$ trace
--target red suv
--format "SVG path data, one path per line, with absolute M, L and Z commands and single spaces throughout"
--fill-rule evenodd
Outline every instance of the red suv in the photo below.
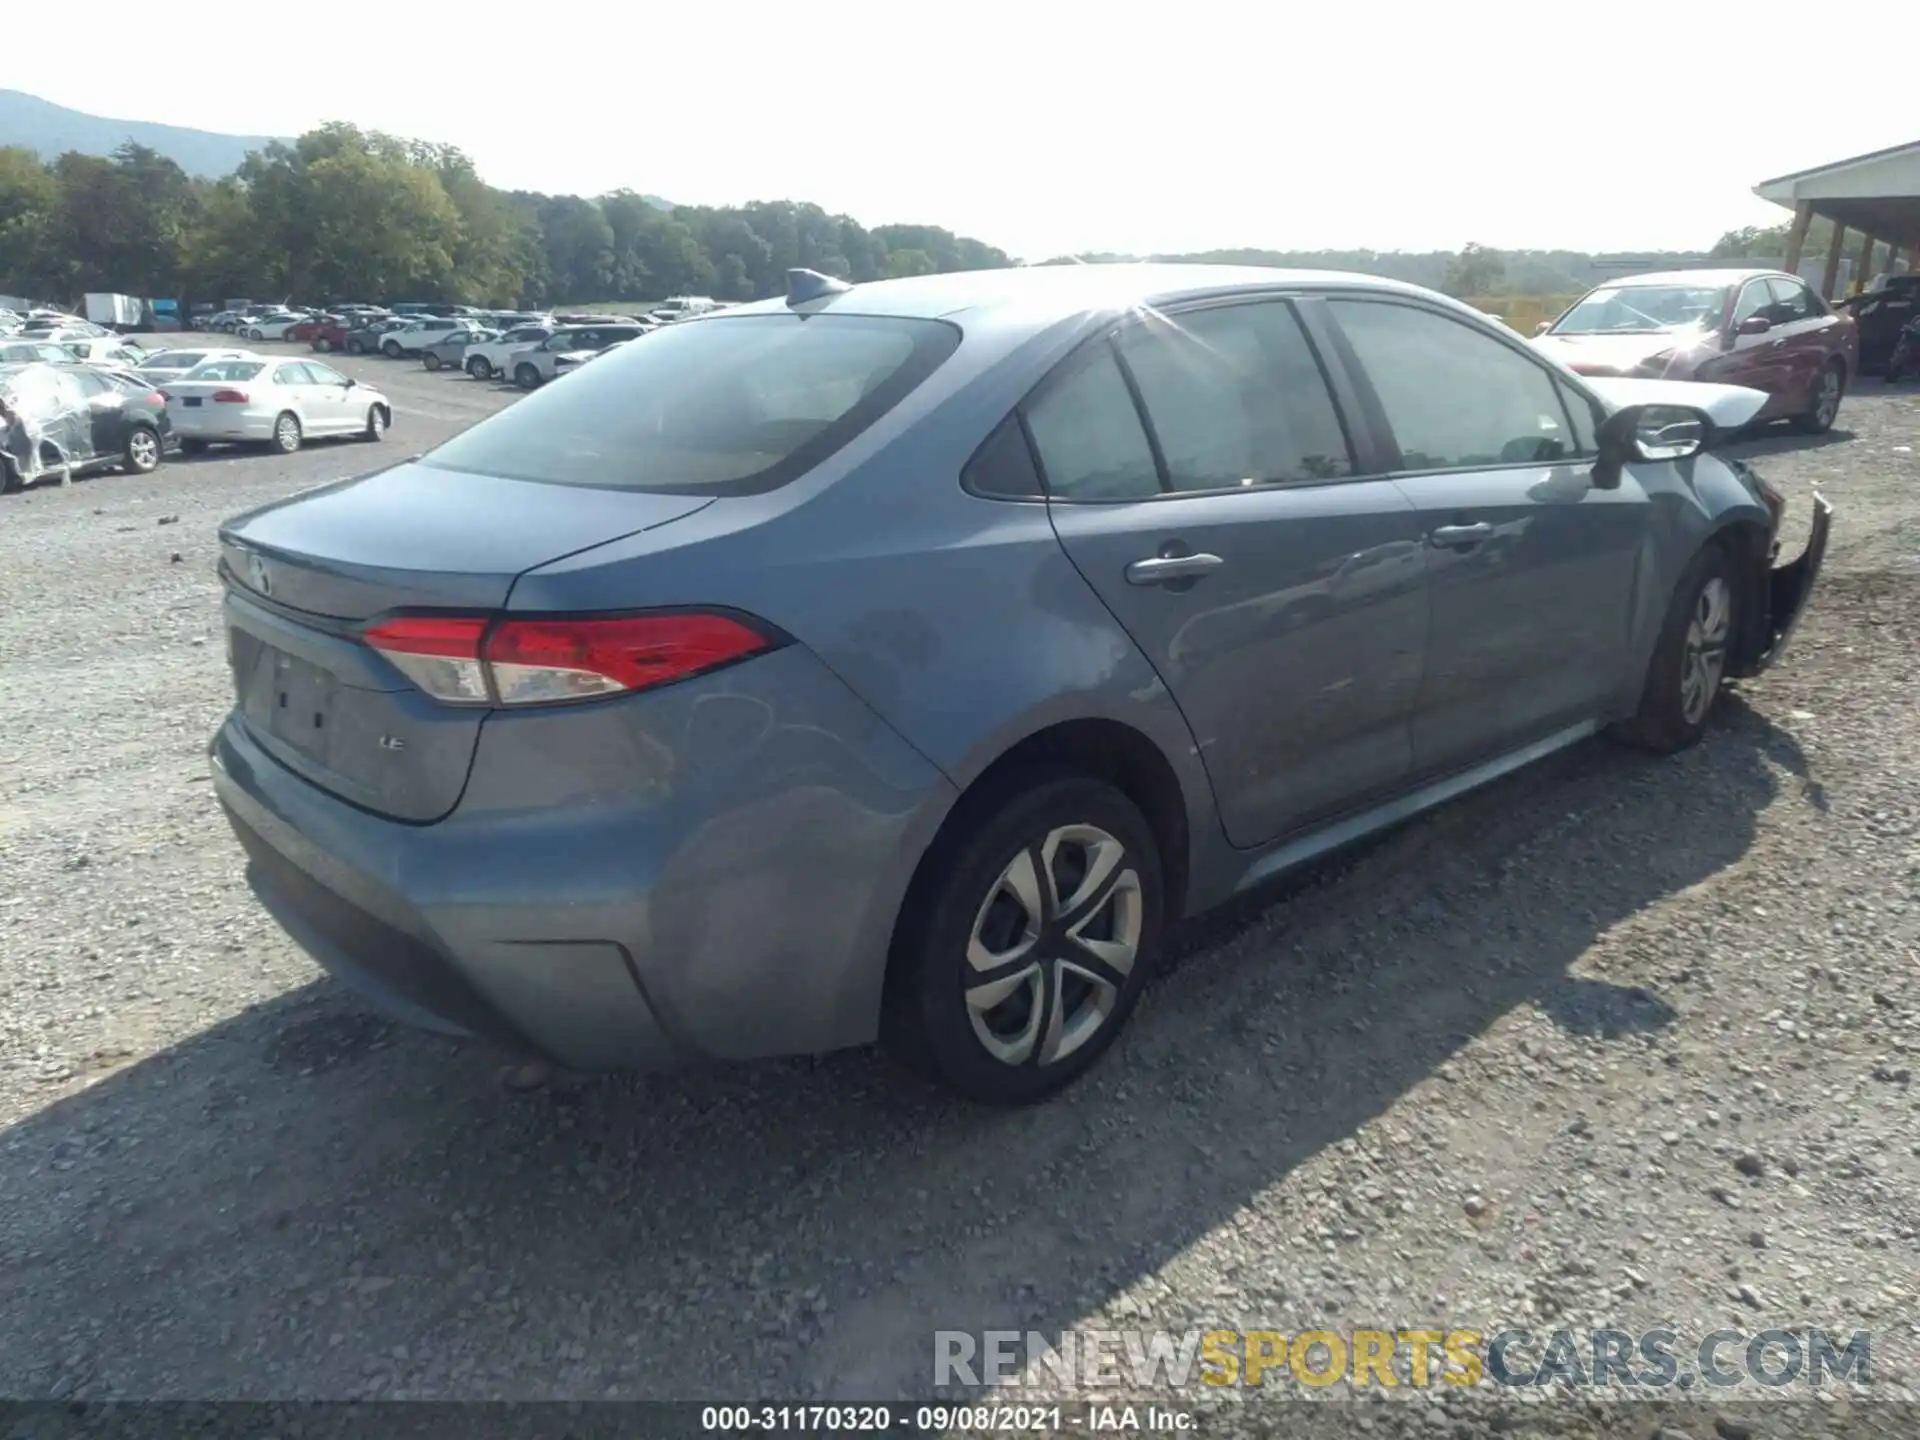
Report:
M 1624 279 L 1595 287 L 1536 336 L 1535 345 L 1575 371 L 1587 375 L 1678 379 L 1738 385 L 1765 392 L 1770 397 L 1755 423 L 1786 419 L 1810 434 L 1831 429 L 1847 384 L 1860 370 L 1859 330 L 1851 315 L 1834 310 L 1799 278 L 1780 272 L 1755 270 L 1669 271 Z

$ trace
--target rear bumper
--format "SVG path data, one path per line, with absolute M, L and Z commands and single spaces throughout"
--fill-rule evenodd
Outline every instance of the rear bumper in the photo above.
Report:
M 950 785 L 802 648 L 795 647 L 649 695 L 538 713 L 490 715 L 483 726 L 465 796 L 447 820 L 424 826 L 388 820 L 346 804 L 279 764 L 231 716 L 210 746 L 215 788 L 248 858 L 248 879 L 265 908 L 321 965 L 392 1017 L 427 1029 L 488 1039 L 580 1069 L 662 1068 L 700 1057 L 728 1059 L 824 1051 L 870 1041 L 877 1032 L 881 983 L 897 909 L 918 858 L 954 797 Z
M 273 438 L 273 429 L 278 412 L 265 410 L 234 410 L 230 407 L 206 406 L 194 409 L 168 410 L 174 435 L 178 439 L 267 441 Z

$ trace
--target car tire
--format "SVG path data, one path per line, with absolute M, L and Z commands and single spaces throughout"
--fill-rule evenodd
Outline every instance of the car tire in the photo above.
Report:
M 1837 413 L 1845 392 L 1846 372 L 1844 363 L 1836 359 L 1828 362 L 1823 368 L 1814 388 L 1810 409 L 1793 420 L 1794 428 L 1804 434 L 1820 435 L 1831 431 L 1837 418 Z
M 395 341 L 389 340 L 382 343 L 381 350 L 388 359 L 398 359 L 402 357 L 403 351 L 399 343 Z
M 14 494 L 24 488 L 24 479 L 10 456 L 0 456 L 0 494 Z
M 363 343 L 357 340 L 349 339 L 346 343 L 346 352 L 350 355 L 361 355 L 365 353 L 365 347 Z
M 483 356 L 472 356 L 467 359 L 465 366 L 466 371 L 471 378 L 483 381 L 491 379 L 493 374 L 493 368 L 489 360 Z
M 276 419 L 270 444 L 278 453 L 291 454 L 301 449 L 303 438 L 301 422 L 293 412 L 280 412 Z
M 423 367 L 430 372 L 435 372 L 442 368 L 442 362 L 436 353 L 428 350 L 423 357 Z
M 325 337 L 315 337 L 311 347 L 317 353 L 328 353 L 334 348 L 331 340 Z
M 162 447 L 158 432 L 152 427 L 142 423 L 131 427 L 123 453 L 122 463 L 127 471 L 134 474 L 149 474 L 158 469 L 162 461 Z
M 197 455 L 206 453 L 209 442 L 198 438 L 185 438 L 180 441 L 180 450 L 183 455 Z
M 540 371 L 533 364 L 524 362 L 516 366 L 514 377 L 519 388 L 526 390 L 538 388 L 541 383 Z
M 1165 907 L 1165 875 L 1153 831 L 1130 799 L 1103 781 L 1064 772 L 1021 772 L 964 801 L 922 864 L 904 904 L 889 964 L 882 1025 L 883 1048 L 914 1071 L 971 1101 L 1001 1106 L 1031 1104 L 1060 1092 L 1095 1063 L 1124 1026 L 1157 959 Z M 1097 956 L 1085 941 L 1104 946 Z
M 1677 583 L 1650 661 L 1638 709 L 1632 718 L 1616 727 L 1617 738 L 1657 754 L 1671 754 L 1695 744 L 1704 733 L 1727 670 L 1728 650 L 1740 630 L 1740 593 L 1732 557 L 1726 547 L 1715 541 L 1699 551 Z
M 363 433 L 365 439 L 372 442 L 378 442 L 383 439 L 390 421 L 387 411 L 383 406 L 375 405 L 369 408 L 366 424 Z

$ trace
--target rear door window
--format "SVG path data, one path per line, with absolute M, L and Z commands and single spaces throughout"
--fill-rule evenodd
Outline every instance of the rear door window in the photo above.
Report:
M 564 384 L 541 389 L 429 452 L 421 463 L 537 482 L 678 493 L 747 494 L 785 484 L 826 459 L 899 403 L 952 353 L 960 336 L 943 321 L 847 315 L 758 314 L 711 320 L 674 328 L 577 370 Z
M 1153 453 L 1126 381 L 1109 346 L 1103 342 L 1048 383 L 1024 408 L 1049 498 L 1072 501 L 1106 501 L 1140 499 L 1158 495 L 1161 489 Z M 656 340 L 676 333 L 670 326 Z
M 1342 478 L 1354 472 L 1348 443 L 1319 365 L 1291 306 L 1278 300 L 1206 309 L 1149 320 L 1125 330 L 1119 342 L 1165 459 L 1169 487 L 1176 491 L 1200 491 Z

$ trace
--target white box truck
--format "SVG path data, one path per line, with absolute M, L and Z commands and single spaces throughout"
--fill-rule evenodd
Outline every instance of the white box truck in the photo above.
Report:
M 110 293 L 87 293 L 84 298 L 84 314 L 87 321 L 118 331 L 138 330 L 141 326 L 144 308 L 143 302 L 135 297 Z

